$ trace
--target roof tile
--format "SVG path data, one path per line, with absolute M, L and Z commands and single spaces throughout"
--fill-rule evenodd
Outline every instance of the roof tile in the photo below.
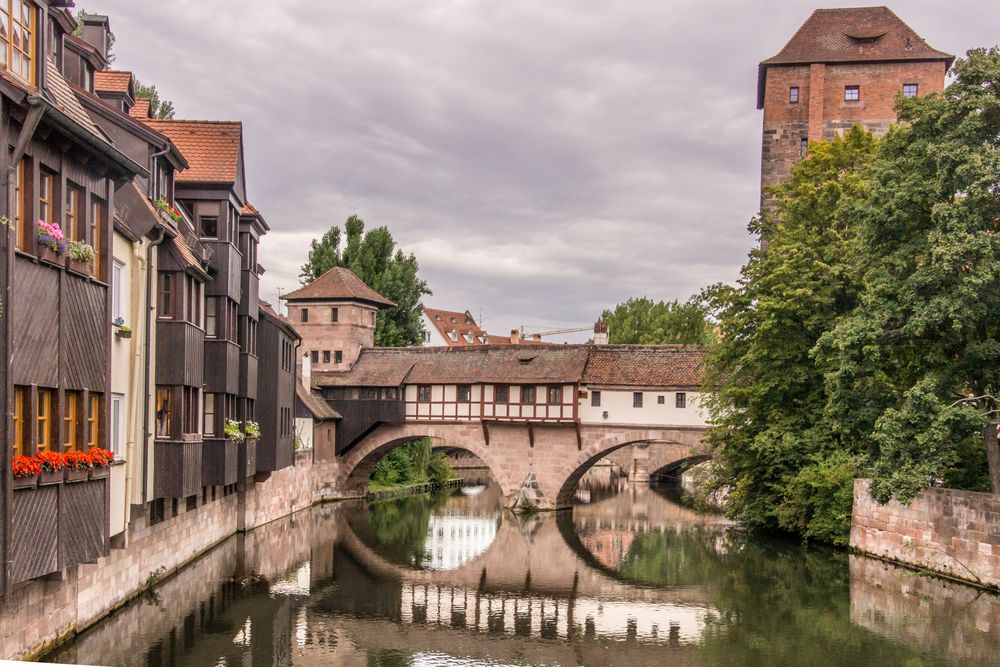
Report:
M 185 157 L 189 163 L 189 168 L 177 173 L 175 178 L 179 182 L 234 184 L 236 181 L 242 144 L 242 123 L 238 121 L 215 121 L 143 119 L 147 125 L 167 136 Z
M 131 92 L 130 87 L 133 81 L 133 73 L 128 71 L 103 70 L 94 72 L 94 90 L 99 93 L 110 93 L 126 95 Z
M 369 287 L 350 270 L 343 267 L 334 267 L 304 287 L 284 295 L 280 298 L 287 301 L 306 300 L 321 300 L 325 299 L 338 300 L 342 299 L 362 301 L 389 308 L 396 307 L 395 303 L 385 298 Z

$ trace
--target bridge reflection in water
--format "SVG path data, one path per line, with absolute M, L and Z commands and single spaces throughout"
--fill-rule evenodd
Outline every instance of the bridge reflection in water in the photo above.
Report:
M 518 517 L 501 510 L 501 495 L 495 484 L 471 484 L 465 493 L 450 492 L 380 503 L 318 507 L 232 539 L 158 587 L 155 594 L 120 611 L 51 657 L 60 661 L 110 665 L 260 665 L 571 664 L 575 665 L 718 664 L 995 664 L 1000 653 L 1000 606 L 996 598 L 953 585 L 914 584 L 912 575 L 883 564 L 827 551 L 750 535 L 718 517 L 691 511 L 657 488 L 627 485 L 608 475 L 585 486 L 590 502 L 565 513 Z M 919 630 L 933 622 L 933 632 Z

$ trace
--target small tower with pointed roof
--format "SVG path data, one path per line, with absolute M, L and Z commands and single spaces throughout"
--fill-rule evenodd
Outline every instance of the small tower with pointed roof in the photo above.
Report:
M 757 107 L 764 111 L 761 165 L 762 207 L 769 205 L 764 187 L 778 183 L 788 177 L 791 169 L 805 154 L 809 142 L 830 140 L 857 124 L 880 135 L 896 122 L 895 103 L 898 95 L 922 96 L 943 91 L 946 72 L 955 57 L 933 48 L 887 7 L 816 9 L 779 53 L 759 63 Z
M 303 339 L 300 354 L 309 356 L 313 371 L 341 371 L 350 369 L 364 347 L 373 347 L 375 327 L 378 311 L 392 308 L 397 305 L 373 290 L 347 268 L 335 267 L 326 272 L 306 286 L 282 296 L 288 307 L 288 317 Z

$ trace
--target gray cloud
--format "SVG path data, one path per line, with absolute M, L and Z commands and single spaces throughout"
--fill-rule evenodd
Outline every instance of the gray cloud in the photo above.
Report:
M 753 242 L 744 229 L 758 205 L 760 116 L 755 107 L 756 63 L 778 51 L 814 7 L 811 2 L 695 2 L 562 0 L 485 2 L 435 0 L 303 1 L 176 0 L 170 3 L 98 0 L 84 8 L 109 14 L 118 39 L 116 68 L 130 69 L 175 102 L 179 117 L 244 120 L 249 197 L 273 227 L 261 248 L 264 298 L 294 288 L 311 239 L 355 212 L 370 225 L 388 225 L 403 248 L 416 254 L 433 291 L 430 306 L 483 312 L 489 331 L 500 334 L 523 323 L 555 327 L 590 324 L 603 309 L 632 296 L 684 299 L 709 283 L 734 280 Z M 1000 19 L 991 1 L 944 3 L 921 0 L 895 3 L 892 8 L 935 47 L 955 53 L 997 41 Z

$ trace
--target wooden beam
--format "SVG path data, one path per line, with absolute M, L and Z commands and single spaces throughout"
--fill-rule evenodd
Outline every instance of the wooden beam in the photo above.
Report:
M 481 421 L 484 439 L 485 445 L 487 448 L 490 444 L 490 436 L 488 428 L 488 424 L 485 420 Z
M 534 436 L 533 427 L 530 421 L 527 425 L 528 427 L 529 445 L 532 449 L 534 446 Z

